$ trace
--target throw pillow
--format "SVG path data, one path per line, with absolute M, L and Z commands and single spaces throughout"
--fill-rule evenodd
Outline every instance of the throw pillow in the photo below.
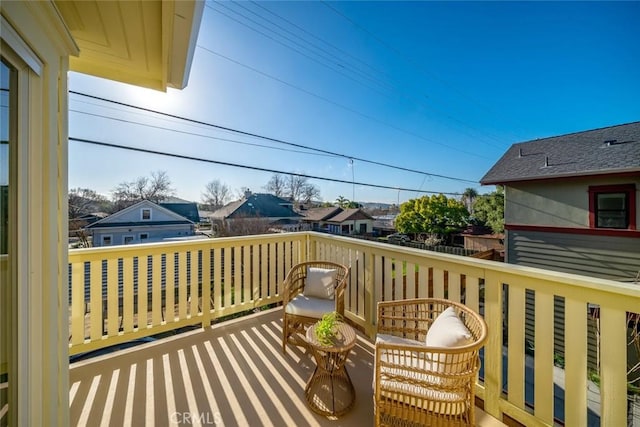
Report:
M 453 307 L 449 307 L 436 318 L 427 332 L 426 339 L 426 345 L 430 347 L 460 347 L 468 344 L 472 341 L 473 336 L 458 316 Z
M 313 297 L 325 299 L 333 299 L 335 294 L 335 279 L 337 270 L 333 269 L 328 269 L 313 267 L 308 267 L 306 281 L 303 293 L 306 297 Z

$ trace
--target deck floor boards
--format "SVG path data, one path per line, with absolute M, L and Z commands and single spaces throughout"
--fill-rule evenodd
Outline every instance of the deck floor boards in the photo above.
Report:
M 70 366 L 70 425 L 139 426 L 202 425 L 231 426 L 364 426 L 373 425 L 372 379 L 374 346 L 364 335 L 358 335 L 357 343 L 349 357 L 347 367 L 356 391 L 356 401 L 352 410 L 336 421 L 317 415 L 308 408 L 304 396 L 304 388 L 316 365 L 311 355 L 299 348 L 289 346 L 286 355 L 282 353 L 281 342 L 282 331 L 281 310 L 275 309 L 187 333 L 75 363 Z M 478 425 L 503 425 L 480 411 Z

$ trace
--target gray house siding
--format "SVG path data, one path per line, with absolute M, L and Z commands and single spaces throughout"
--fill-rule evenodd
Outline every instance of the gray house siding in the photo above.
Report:
M 178 238 L 191 236 L 195 235 L 195 224 L 191 221 L 170 210 L 149 201 L 142 201 L 87 226 L 92 236 L 92 245 L 95 247 L 157 242 L 172 238 Z
M 603 238 L 599 236 L 508 230 L 506 234 L 506 261 L 510 263 L 615 280 L 629 280 L 636 277 L 640 268 L 640 241 L 636 238 L 612 237 Z M 554 313 L 548 313 L 554 316 L 554 350 L 556 355 L 564 357 L 564 298 L 554 297 Z M 597 321 L 589 315 L 588 320 L 588 369 L 596 370 L 598 363 L 598 350 Z M 526 291 L 525 339 L 530 347 L 534 341 L 534 326 L 535 292 Z M 588 316 L 586 306 L 584 316 Z
M 623 280 L 628 281 L 636 277 L 640 269 L 640 239 L 631 237 L 607 237 L 577 234 L 571 234 L 529 231 L 507 230 L 506 235 L 506 262 L 514 264 L 536 267 L 571 273 L 616 280 Z
M 192 236 L 194 233 L 194 226 L 190 224 L 178 224 L 174 225 L 165 225 L 133 226 L 125 228 L 119 228 L 113 227 L 93 230 L 93 247 L 102 246 L 103 236 L 111 236 L 111 245 L 118 245 L 159 242 L 168 238 Z M 125 242 L 125 237 L 130 237 L 131 240 Z M 145 233 L 147 236 L 146 240 L 144 237 Z

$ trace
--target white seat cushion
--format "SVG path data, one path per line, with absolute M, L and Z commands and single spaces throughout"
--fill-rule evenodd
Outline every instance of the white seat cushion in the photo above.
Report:
M 324 314 L 335 311 L 335 301 L 321 298 L 310 297 L 300 294 L 295 297 L 289 302 L 285 308 L 286 313 L 294 315 L 321 319 Z
M 458 415 L 468 410 L 469 404 L 466 400 L 465 381 L 461 381 L 450 375 L 442 376 L 443 369 L 442 364 L 432 360 L 434 354 L 429 352 L 424 342 L 385 334 L 378 334 L 376 338 L 376 344 L 380 343 L 415 347 L 417 351 L 405 350 L 379 349 L 375 351 L 381 351 L 380 360 L 383 366 L 374 368 L 374 372 L 380 372 L 381 395 L 389 399 L 396 400 L 436 413 L 452 415 Z M 453 388 L 453 391 L 443 391 L 443 388 Z
M 450 415 L 458 415 L 466 412 L 469 408 L 469 402 L 466 401 L 466 391 L 449 392 L 437 390 L 437 388 L 428 388 L 413 384 L 409 382 L 383 379 L 381 382 L 381 395 L 386 398 L 399 401 L 405 404 L 417 407 L 435 413 Z

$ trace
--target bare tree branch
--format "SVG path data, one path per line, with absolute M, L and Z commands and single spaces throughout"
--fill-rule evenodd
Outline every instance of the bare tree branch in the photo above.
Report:
M 230 195 L 230 189 L 227 185 L 222 183 L 218 179 L 213 180 L 206 184 L 205 190 L 202 194 L 202 200 L 209 210 L 215 210 L 220 208 L 225 205 Z

